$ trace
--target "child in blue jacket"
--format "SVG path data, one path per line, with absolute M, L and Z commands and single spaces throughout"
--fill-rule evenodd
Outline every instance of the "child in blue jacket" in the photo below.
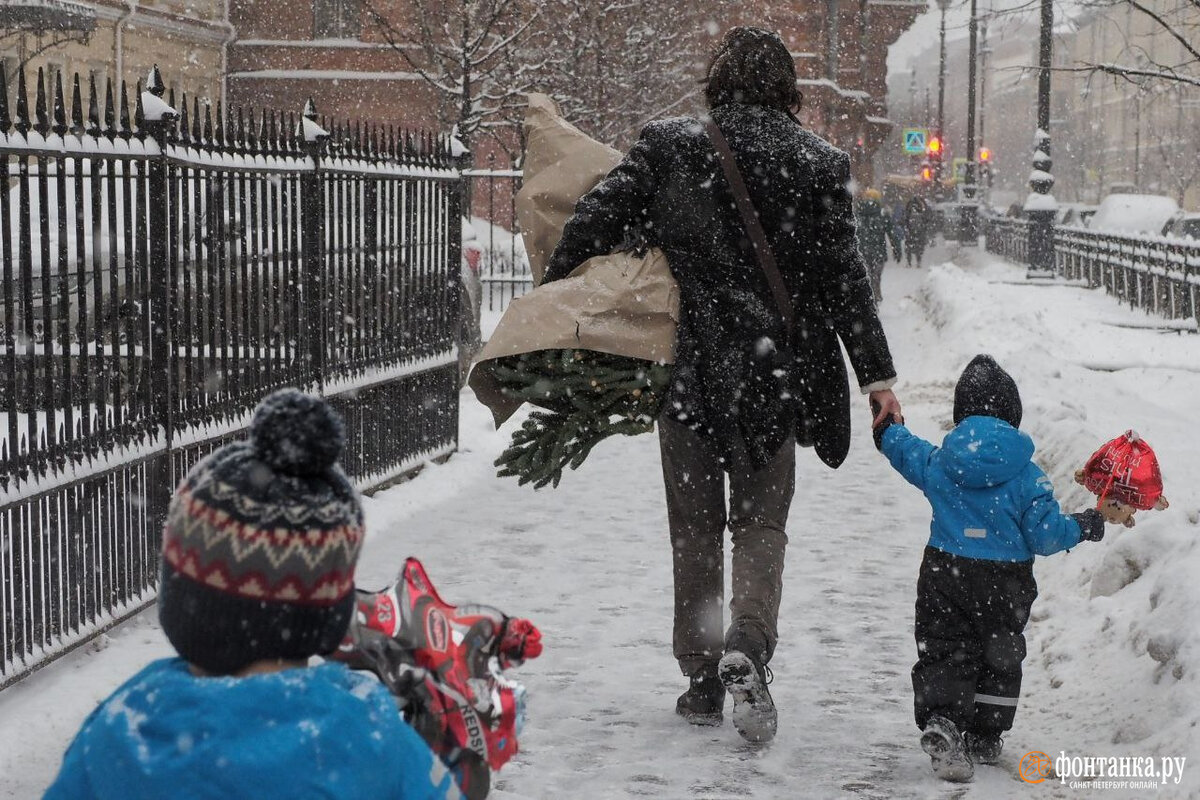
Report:
M 1104 534 L 1104 519 L 1096 509 L 1064 516 L 1045 473 L 1031 461 L 1035 446 L 1029 436 L 1018 429 L 1023 411 L 1015 382 L 990 356 L 978 355 L 969 363 L 956 385 L 953 418 L 956 426 L 945 438 L 940 448 L 912 434 L 900 421 L 885 419 L 874 431 L 877 446 L 901 475 L 924 493 L 932 507 L 931 533 L 918 580 L 915 631 L 919 659 L 912 670 L 916 723 L 923 731 L 921 746 L 930 755 L 935 773 L 946 780 L 965 781 L 972 777 L 975 763 L 996 764 L 1002 749 L 1001 734 L 1012 727 L 1019 696 L 1022 660 L 1027 652 L 1023 632 L 1037 590 L 1032 569 L 1035 555 L 1049 555 L 1075 546 L 1082 540 L 1100 541 Z
M 421 738 L 403 721 L 392 697 L 377 680 L 333 662 L 309 668 L 309 657 L 334 650 L 343 638 L 354 610 L 354 572 L 364 534 L 363 512 L 357 494 L 336 462 L 344 441 L 342 422 L 324 401 L 289 389 L 270 395 L 255 412 L 248 441 L 227 445 L 196 465 L 175 491 L 164 528 L 158 607 L 163 631 L 181 657 L 153 662 L 118 689 L 88 717 L 66 753 L 59 775 L 45 795 L 46 800 L 262 800 L 266 798 L 370 798 L 374 800 L 429 800 L 461 796 L 451 776 Z

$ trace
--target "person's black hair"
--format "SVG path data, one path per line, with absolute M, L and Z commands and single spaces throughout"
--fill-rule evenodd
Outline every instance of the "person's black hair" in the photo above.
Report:
M 707 72 L 705 94 L 709 109 L 732 103 L 763 106 L 788 111 L 796 111 L 802 103 L 802 95 L 797 87 L 797 77 L 793 58 L 778 34 L 754 27 L 738 26 L 729 30 L 714 53 Z

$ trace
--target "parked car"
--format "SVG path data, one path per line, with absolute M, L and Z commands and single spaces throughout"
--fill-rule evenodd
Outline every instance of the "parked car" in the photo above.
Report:
M 1147 233 L 1160 234 L 1167 223 L 1179 212 L 1179 206 L 1173 198 L 1162 195 L 1136 194 L 1110 194 L 1102 200 L 1088 226 L 1098 231 L 1125 234 Z
M 1074 226 L 1083 226 L 1097 211 L 1097 206 L 1078 203 L 1060 203 L 1058 213 L 1055 220 L 1055 225 Z
M 1190 212 L 1180 212 L 1170 219 L 1164 226 L 1162 232 L 1164 236 L 1193 239 L 1200 239 L 1200 213 Z

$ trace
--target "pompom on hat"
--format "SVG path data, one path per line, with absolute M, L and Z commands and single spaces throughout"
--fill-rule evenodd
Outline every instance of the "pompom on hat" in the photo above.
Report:
M 158 601 L 160 622 L 170 642 L 184 659 L 210 674 L 225 676 L 261 659 L 299 660 L 336 649 L 344 635 L 354 609 L 354 571 L 365 532 L 360 498 L 336 463 L 346 441 L 342 420 L 324 400 L 287 388 L 263 399 L 252 418 L 249 440 L 226 445 L 197 464 L 184 478 L 171 501 L 163 534 L 162 569 Z

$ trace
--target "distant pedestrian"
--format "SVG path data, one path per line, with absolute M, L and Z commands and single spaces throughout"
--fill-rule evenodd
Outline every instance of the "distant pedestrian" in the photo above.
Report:
M 895 260 L 899 262 L 902 255 L 902 246 L 893 226 L 891 218 L 884 210 L 881 202 L 882 196 L 878 190 L 870 188 L 865 191 L 855 206 L 860 252 L 866 264 L 875 303 L 882 302 L 881 281 L 882 272 L 887 259 L 887 246 L 890 239 Z
M 921 266 L 923 256 L 931 231 L 930 207 L 924 197 L 920 195 L 916 195 L 908 201 L 905 210 L 906 249 L 906 264 L 911 267 L 915 258 L 917 268 Z
M 978 355 L 967 365 L 954 390 L 953 420 L 956 426 L 938 447 L 912 434 L 898 417 L 890 416 L 874 428 L 875 442 L 902 477 L 924 492 L 932 507 L 931 533 L 918 578 L 915 627 L 918 661 L 912 670 L 916 723 L 922 730 L 921 747 L 930 755 L 935 774 L 948 781 L 967 781 L 973 776 L 974 763 L 997 764 L 1003 745 L 1001 735 L 1012 727 L 1018 703 L 1026 645 L 1023 633 L 1037 589 L 1033 573 L 1034 555 L 1050 555 L 1077 545 L 1083 540 L 1100 541 L 1104 535 L 1104 517 L 1095 508 L 1071 515 L 1062 514 L 1047 475 L 1031 460 L 1035 443 L 1019 429 L 1023 411 L 1016 383 L 990 356 Z

